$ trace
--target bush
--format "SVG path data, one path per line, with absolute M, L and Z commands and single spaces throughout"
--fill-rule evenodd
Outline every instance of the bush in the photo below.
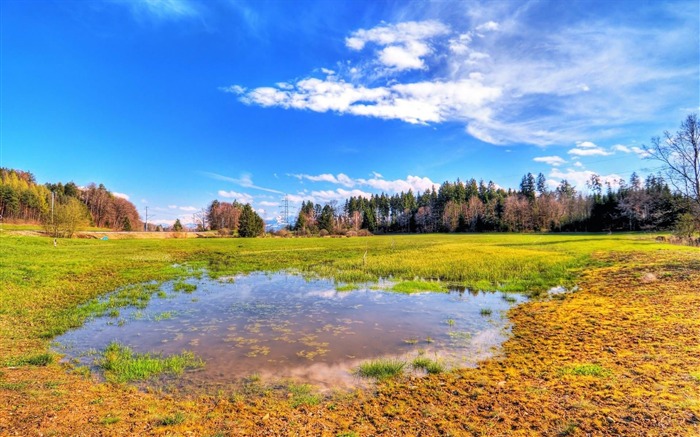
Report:
M 326 229 L 321 229 L 319 233 L 319 236 L 322 237 L 326 237 L 330 234 L 329 233 Z

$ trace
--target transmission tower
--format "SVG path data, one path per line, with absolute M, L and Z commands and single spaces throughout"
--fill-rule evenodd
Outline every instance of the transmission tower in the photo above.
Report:
M 282 223 L 286 227 L 290 227 L 289 216 L 289 202 L 288 195 L 285 195 L 285 196 L 280 207 L 280 213 L 282 217 Z

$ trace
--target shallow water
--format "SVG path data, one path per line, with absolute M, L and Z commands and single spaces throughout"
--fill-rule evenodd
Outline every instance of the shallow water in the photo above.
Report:
M 401 294 L 366 287 L 355 291 L 336 291 L 334 282 L 324 280 L 309 281 L 299 276 L 283 273 L 269 274 L 258 273 L 221 280 L 190 280 L 198 288 L 192 293 L 173 292 L 173 284 L 163 285 L 168 297 L 154 296 L 145 310 L 122 309 L 118 318 L 96 318 L 56 339 L 57 350 L 88 365 L 94 364 L 94 350 L 102 350 L 113 340 L 130 347 L 137 352 L 160 352 L 167 355 L 190 349 L 206 362 L 204 369 L 178 377 L 178 385 L 192 388 L 232 385 L 253 374 L 259 374 L 264 380 L 291 379 L 328 389 L 358 386 L 361 381 L 351 373 L 361 361 L 381 357 L 398 357 L 411 360 L 420 354 L 439 360 L 449 367 L 475 365 L 477 361 L 488 357 L 507 335 L 505 312 L 513 303 L 504 299 L 501 293 L 471 293 L 466 292 Z M 519 302 L 525 299 L 517 295 L 509 295 Z M 491 314 L 482 314 L 482 309 L 491 310 Z

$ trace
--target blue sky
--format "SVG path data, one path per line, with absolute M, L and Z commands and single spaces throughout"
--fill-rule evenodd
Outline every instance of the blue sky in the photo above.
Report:
M 170 223 L 179 217 L 187 222 L 213 200 L 250 202 L 268 220 L 278 215 L 280 201 L 287 193 L 295 209 L 303 198 L 320 203 L 379 192 L 422 191 L 445 180 L 489 179 L 504 187 L 517 187 L 523 174 L 543 172 L 553 185 L 566 178 L 581 190 L 592 171 L 613 180 L 656 170 L 659 163 L 643 159 L 642 145 L 665 130 L 675 131 L 687 114 L 700 110 L 700 7 L 697 1 L 377 1 L 244 1 L 210 0 L 84 1 L 0 1 L 1 63 L 0 166 L 32 171 L 39 182 L 103 183 L 111 190 L 129 198 L 143 215 L 148 205 L 150 222 Z

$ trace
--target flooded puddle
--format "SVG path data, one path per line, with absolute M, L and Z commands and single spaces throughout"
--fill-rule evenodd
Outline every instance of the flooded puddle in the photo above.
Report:
M 466 292 L 401 294 L 366 287 L 352 291 L 336 291 L 333 281 L 319 280 L 308 281 L 299 276 L 281 273 L 273 274 L 258 273 L 221 280 L 189 280 L 197 289 L 190 293 L 175 291 L 172 283 L 163 285 L 165 297 L 154 296 L 146 309 L 122 308 L 118 317 L 97 318 L 55 339 L 58 351 L 87 365 L 94 365 L 94 350 L 102 350 L 112 341 L 120 342 L 138 352 L 158 352 L 168 355 L 190 350 L 206 362 L 204 369 L 178 377 L 178 383 L 185 387 L 229 386 L 255 373 L 265 380 L 291 379 L 328 389 L 358 386 L 359 382 L 353 371 L 362 361 L 382 357 L 397 357 L 408 361 L 420 355 L 441 361 L 446 367 L 473 366 L 477 361 L 488 357 L 507 335 L 505 313 L 510 306 L 524 300 L 522 296 L 497 293 L 473 293 Z

